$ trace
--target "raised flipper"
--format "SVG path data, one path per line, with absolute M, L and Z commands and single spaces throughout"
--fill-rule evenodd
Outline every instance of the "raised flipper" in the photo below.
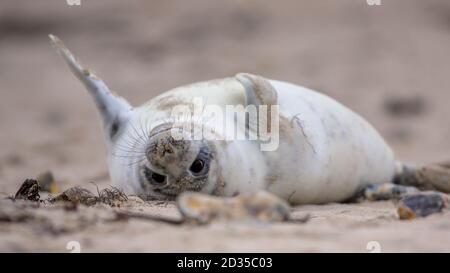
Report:
M 245 89 L 246 99 L 246 104 L 258 106 L 263 105 L 277 105 L 278 101 L 277 97 L 277 92 L 267 79 L 260 76 L 247 73 L 240 73 L 235 76 L 238 81 L 243 85 Z
M 273 151 L 278 147 L 279 139 L 279 115 L 278 96 L 276 90 L 268 80 L 260 76 L 244 73 L 239 73 L 234 77 L 244 86 L 247 107 L 254 107 L 256 115 L 256 118 L 250 116 L 248 126 L 250 132 L 256 135 L 258 139 L 264 142 L 271 141 L 268 143 L 261 143 L 261 149 L 265 151 Z
M 109 141 L 111 140 L 128 118 L 132 108 L 126 100 L 112 93 L 103 81 L 94 75 L 90 70 L 83 67 L 66 47 L 60 39 L 51 34 L 49 35 L 50 41 L 53 46 L 63 58 L 73 73 L 85 86 L 94 99 L 103 121 L 106 135 Z

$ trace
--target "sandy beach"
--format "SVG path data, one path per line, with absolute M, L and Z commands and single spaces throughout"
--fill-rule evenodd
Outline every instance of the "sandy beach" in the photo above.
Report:
M 420 163 L 450 162 L 450 108 L 448 104 L 450 97 L 450 2 L 445 0 L 382 0 L 382 6 L 368 6 L 365 0 L 321 1 L 208 1 L 204 0 L 176 1 L 113 0 L 81 1 L 81 6 L 68 6 L 65 1 L 23 1 L 3 0 L 0 6 L 0 252 L 68 252 L 67 243 L 77 241 L 84 252 L 255 252 L 370 252 L 374 243 L 382 252 L 450 252 L 450 212 L 408 221 L 399 220 L 394 205 L 391 201 L 298 206 L 293 208 L 294 219 L 310 214 L 310 220 L 305 223 L 215 223 L 203 226 L 167 224 L 137 219 L 116 219 L 113 208 L 106 205 L 80 206 L 76 209 L 30 202 L 14 202 L 7 198 L 15 193 L 23 181 L 48 170 L 52 172 L 60 190 L 79 185 L 95 192 L 110 185 L 106 164 L 105 149 L 98 115 L 91 99 L 80 83 L 73 77 L 49 43 L 47 35 L 51 33 L 59 36 L 84 64 L 91 68 L 116 92 L 138 105 L 165 91 L 184 84 L 234 75 L 239 72 L 248 72 L 291 82 L 317 90 L 338 100 L 370 121 L 391 146 L 399 161 Z M 178 217 L 177 209 L 172 202 L 143 202 L 131 199 L 120 208 L 151 214 Z

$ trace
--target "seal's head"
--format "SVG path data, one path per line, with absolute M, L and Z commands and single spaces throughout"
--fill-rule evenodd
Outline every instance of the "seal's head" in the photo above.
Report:
M 90 71 L 81 65 L 72 54 L 56 36 L 50 35 L 51 42 L 69 66 L 72 71 L 85 86 L 93 97 L 102 118 L 108 153 L 108 163 L 110 176 L 113 184 L 127 193 L 140 195 L 147 198 L 166 199 L 173 199 L 180 193 L 184 191 L 194 191 L 208 193 L 212 193 L 217 190 L 219 173 L 215 147 L 212 142 L 202 139 L 190 138 L 188 133 L 168 122 L 160 124 L 154 127 L 142 122 L 149 113 L 135 109 L 124 99 L 111 92 L 104 82 Z M 149 132 L 142 128 L 152 128 Z
M 162 198 L 163 197 L 170 199 L 174 198 L 180 193 L 186 191 L 191 191 L 210 192 L 214 187 L 216 177 L 215 173 L 218 166 L 214 145 L 206 140 L 192 140 L 187 137 L 180 137 L 181 129 L 173 127 L 169 122 L 156 127 L 150 132 L 145 149 L 145 159 L 140 169 L 140 173 L 138 178 L 144 194 L 148 197 Z
M 134 108 L 124 99 L 111 92 L 104 82 L 90 71 L 82 66 L 72 54 L 56 36 L 50 35 L 51 43 L 66 62 L 73 73 L 85 86 L 94 99 L 102 119 L 105 138 L 107 144 L 109 173 L 113 184 L 128 194 L 137 194 L 146 198 L 163 199 L 173 199 L 183 191 L 193 191 L 221 195 L 226 191 L 227 183 L 231 181 L 239 188 L 243 187 L 249 191 L 253 186 L 246 187 L 248 181 L 255 180 L 264 181 L 260 178 L 255 178 L 255 172 L 241 159 L 248 155 L 248 151 L 253 151 L 253 145 L 248 145 L 230 148 L 227 143 L 220 140 L 208 137 L 209 133 L 213 136 L 220 133 L 213 130 L 214 126 L 210 126 L 215 119 L 206 119 L 204 125 L 202 119 L 168 121 L 163 121 L 167 116 L 165 112 L 143 107 Z M 246 104 L 255 106 L 276 104 L 276 92 L 267 81 L 261 78 L 247 74 L 237 74 L 236 79 L 244 86 Z M 249 161 L 251 165 L 265 166 L 265 160 L 254 155 Z M 222 173 L 227 173 L 227 182 L 224 181 Z M 207 138 L 198 137 L 199 132 L 202 136 L 206 132 Z M 183 128 L 192 128 L 195 130 L 187 130 Z M 256 157 L 259 161 L 255 162 Z

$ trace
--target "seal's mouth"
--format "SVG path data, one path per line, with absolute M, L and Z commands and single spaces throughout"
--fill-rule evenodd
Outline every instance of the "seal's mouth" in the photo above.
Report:
M 203 186 L 206 182 L 206 178 L 201 181 L 196 181 L 196 183 L 194 184 L 186 184 L 182 187 L 172 187 L 168 186 L 159 188 L 153 188 L 153 192 L 164 195 L 170 198 L 175 198 L 180 194 L 187 191 L 194 192 L 198 192 L 202 190 Z
M 176 199 L 178 195 L 182 193 L 183 191 L 178 190 L 165 187 L 166 188 L 148 188 L 144 190 L 139 194 L 138 195 L 142 198 L 146 200 L 161 200 L 172 201 Z
M 159 194 L 163 194 L 163 195 L 168 197 L 171 198 L 175 198 L 183 191 L 177 192 L 170 190 L 158 189 L 154 189 L 153 191 Z

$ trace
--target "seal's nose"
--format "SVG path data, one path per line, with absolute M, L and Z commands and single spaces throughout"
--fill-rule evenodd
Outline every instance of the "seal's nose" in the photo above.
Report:
M 162 158 L 166 156 L 166 155 L 170 156 L 170 155 L 175 153 L 175 148 L 171 141 L 166 139 L 158 139 L 156 142 L 156 152 L 158 156 Z
M 162 132 L 158 134 L 151 137 L 148 145 L 146 154 L 150 164 L 163 169 L 171 165 L 176 164 L 183 159 L 183 156 L 189 148 L 189 141 L 175 140 L 170 134 L 170 132 Z

